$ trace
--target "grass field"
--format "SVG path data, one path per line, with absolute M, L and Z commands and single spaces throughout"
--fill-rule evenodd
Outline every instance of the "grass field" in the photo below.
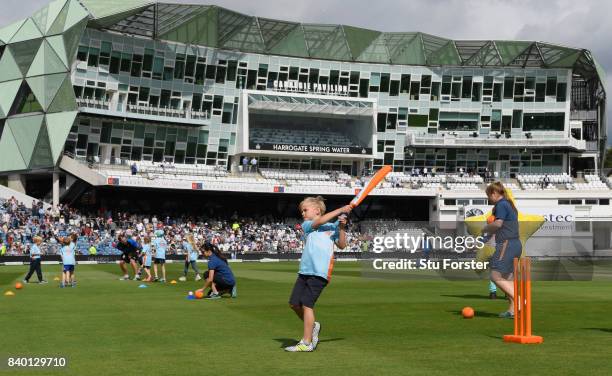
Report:
M 390 281 L 363 278 L 358 263 L 337 263 L 332 281 L 317 304 L 317 318 L 322 324 L 321 341 L 315 353 L 285 353 L 281 347 L 291 344 L 301 336 L 301 324 L 286 304 L 296 275 L 297 263 L 242 263 L 232 265 L 238 281 L 239 298 L 211 301 L 186 299 L 187 292 L 202 285 L 192 281 L 175 284 L 151 284 L 149 288 L 138 289 L 139 282 L 119 281 L 119 268 L 115 265 L 77 265 L 78 288 L 59 289 L 52 279 L 59 275 L 60 265 L 42 265 L 49 285 L 28 284 L 13 297 L 0 296 L 0 315 L 2 322 L 0 355 L 67 356 L 69 364 L 66 369 L 25 371 L 8 370 L 0 365 L 0 374 L 32 375 L 200 375 L 204 374 L 251 375 L 357 375 L 504 375 L 508 374 L 535 375 L 612 375 L 612 284 L 608 281 L 578 282 L 536 282 L 533 288 L 534 332 L 544 337 L 544 344 L 531 346 L 503 343 L 502 336 L 512 332 L 512 320 L 496 318 L 505 308 L 505 301 L 487 299 L 487 281 L 452 282 L 439 280 Z M 3 293 L 24 276 L 28 266 L 0 266 L 0 288 Z M 458 312 L 465 306 L 475 307 L 476 317 L 470 320 L 463 319 Z M 182 265 L 172 264 L 168 266 L 170 279 L 178 277 Z

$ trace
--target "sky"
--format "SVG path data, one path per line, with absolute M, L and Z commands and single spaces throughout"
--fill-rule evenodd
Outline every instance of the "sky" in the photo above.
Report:
M 608 74 L 606 93 L 612 93 L 612 23 L 608 20 L 612 11 L 612 2 L 607 0 L 550 0 L 542 1 L 520 0 L 375 0 L 311 0 L 306 1 L 260 0 L 218 0 L 214 2 L 202 0 L 165 0 L 172 3 L 206 4 L 218 5 L 249 15 L 307 23 L 345 24 L 383 31 L 419 31 L 451 39 L 473 39 L 482 40 L 497 39 L 541 41 L 572 47 L 589 49 Z M 32 15 L 35 11 L 47 4 L 50 0 L 1 0 L 4 10 L 0 15 L 0 26 L 7 25 L 13 21 Z M 608 117 L 608 135 L 612 136 L 612 118 Z M 612 146 L 612 137 L 608 137 L 608 144 Z

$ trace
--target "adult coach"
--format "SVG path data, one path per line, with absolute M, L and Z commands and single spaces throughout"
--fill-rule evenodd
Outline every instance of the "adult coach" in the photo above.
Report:
M 522 253 L 522 246 L 519 235 L 518 211 L 512 202 L 507 200 L 504 186 L 499 182 L 495 182 L 486 187 L 486 193 L 490 203 L 494 204 L 492 212 L 495 220 L 483 228 L 483 232 L 490 235 L 495 234 L 496 249 L 490 261 L 491 271 L 491 280 L 501 289 L 505 292 L 510 301 L 508 310 L 498 315 L 503 318 L 514 318 L 514 291 L 513 278 L 514 258 L 520 258 Z
M 138 246 L 136 242 L 131 239 L 128 240 L 127 234 L 120 234 L 118 238 L 117 249 L 121 251 L 122 255 L 120 260 L 119 265 L 123 273 L 123 277 L 119 280 L 128 280 L 130 279 L 127 268 L 125 264 L 128 263 L 131 265 L 134 272 L 134 280 L 138 280 L 140 277 L 138 273 L 139 269 L 136 261 L 138 257 Z
M 237 297 L 236 281 L 225 256 L 220 251 L 218 247 L 210 243 L 206 243 L 204 246 L 204 255 L 208 260 L 208 270 L 205 272 L 204 277 L 206 281 L 202 289 L 198 290 L 204 292 L 209 286 L 211 289 L 207 295 L 207 299 L 219 299 L 224 293 L 230 293 L 233 299 Z

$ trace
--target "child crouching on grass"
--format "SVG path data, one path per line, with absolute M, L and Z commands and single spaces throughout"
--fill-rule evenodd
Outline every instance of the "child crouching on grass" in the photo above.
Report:
M 63 246 L 60 251 L 63 266 L 62 281 L 60 285 L 61 288 L 70 286 L 75 288 L 74 279 L 74 270 L 76 261 L 75 258 L 75 249 L 71 245 L 71 239 L 68 235 L 62 239 Z
M 303 336 L 299 343 L 284 349 L 290 352 L 310 352 L 315 350 L 318 343 L 321 327 L 320 323 L 315 321 L 314 306 L 319 296 L 330 280 L 334 261 L 333 257 L 334 245 L 343 250 L 346 245 L 346 236 L 345 229 L 347 221 L 346 216 L 353 208 L 349 205 L 345 206 L 325 214 L 326 209 L 323 197 L 308 197 L 301 202 L 299 208 L 303 218 L 302 228 L 304 232 L 305 242 L 299 269 L 298 276 L 289 301 L 290 306 L 303 322 Z M 337 221 L 331 222 L 335 217 L 339 217 Z

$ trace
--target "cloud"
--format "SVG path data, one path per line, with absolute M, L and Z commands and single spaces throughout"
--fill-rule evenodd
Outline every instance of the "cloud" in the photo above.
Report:
M 337 0 L 288 1 L 284 0 L 216 0 L 214 4 L 246 14 L 307 23 L 345 24 L 384 31 L 420 31 L 452 39 L 483 39 L 534 40 L 548 42 L 572 47 L 589 49 L 609 75 L 607 91 L 612 94 L 612 51 L 609 47 L 609 39 L 612 34 L 612 24 L 608 19 L 612 11 L 612 2 L 601 0 L 587 0 L 583 1 L 557 0 L 538 1 L 524 0 L 415 0 L 406 1 L 377 0 L 374 7 L 372 0 L 353 0 L 349 2 Z M 3 8 L 12 11 L 0 13 L 0 25 L 7 25 L 11 22 L 30 15 L 50 1 L 44 0 L 2 0 Z M 168 2 L 210 4 L 212 1 L 196 0 L 168 0 Z M 609 127 L 608 134 L 612 134 L 612 121 L 608 121 Z

